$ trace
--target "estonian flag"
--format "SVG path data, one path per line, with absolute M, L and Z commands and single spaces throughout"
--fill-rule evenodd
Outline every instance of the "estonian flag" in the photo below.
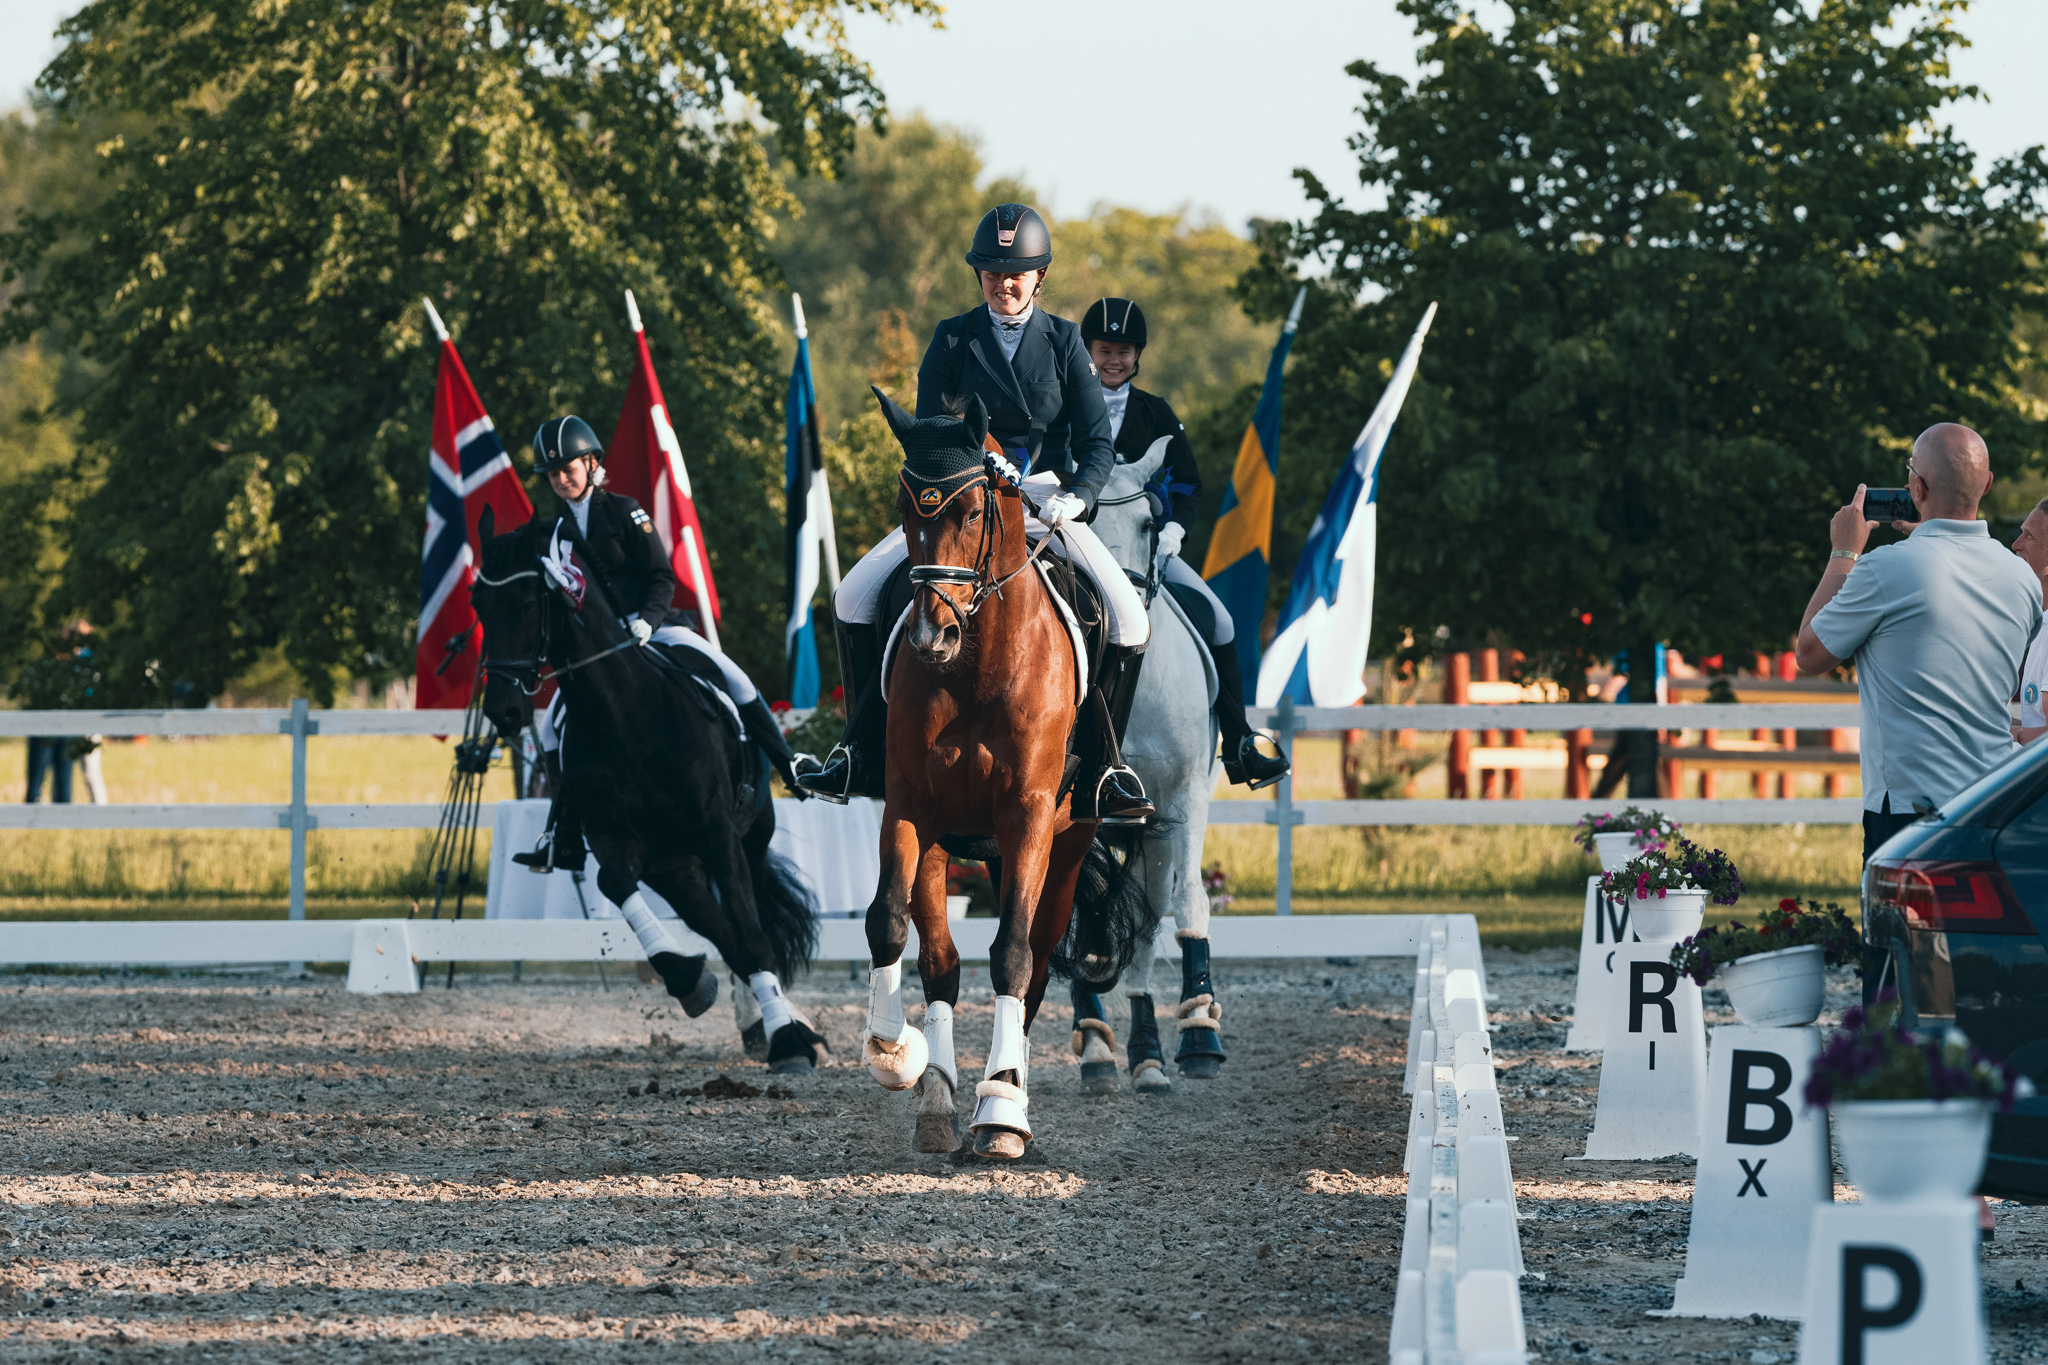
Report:
M 820 673 L 811 613 L 812 602 L 819 585 L 821 548 L 836 592 L 838 571 L 829 492 L 825 475 L 805 321 L 800 295 L 792 295 L 797 348 L 786 403 L 786 583 L 790 608 L 785 634 L 786 656 L 791 667 L 789 700 L 793 708 L 812 708 L 818 704 Z
M 416 652 L 416 709 L 461 709 L 470 703 L 480 645 L 469 590 L 480 555 L 476 526 L 484 507 L 491 507 L 501 532 L 522 524 L 532 516 L 531 505 L 443 323 L 430 300 L 422 300 L 440 345 L 429 462 L 429 474 Z
M 1416 370 L 1422 345 L 1437 308 L 1432 302 L 1416 328 L 1378 404 L 1360 434 L 1307 539 L 1276 634 L 1257 675 L 1256 704 L 1265 708 L 1286 695 L 1303 705 L 1350 706 L 1362 698 L 1370 632 L 1375 563 L 1377 470 L 1382 452 Z
M 1202 574 L 1232 615 L 1243 676 L 1256 677 L 1259 666 L 1259 643 L 1267 588 L 1281 412 L 1281 388 L 1284 363 L 1295 336 L 1306 293 L 1305 286 L 1298 292 L 1270 360 L 1259 402 L 1240 447 L 1232 477 L 1209 543 Z

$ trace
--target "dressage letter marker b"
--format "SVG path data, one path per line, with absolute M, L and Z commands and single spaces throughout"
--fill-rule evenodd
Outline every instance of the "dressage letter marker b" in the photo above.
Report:
M 1618 1160 L 1649 1159 L 1696 1152 L 1700 1144 L 1706 1050 L 1699 989 L 1668 962 L 1670 943 L 1635 941 L 1615 948 L 1613 975 L 1604 977 L 1605 1015 L 1615 1027 L 1603 1050 L 1598 1107 L 1584 1159 Z
M 1597 876 L 1588 878 L 1573 1015 L 1564 1050 L 1568 1052 L 1596 1052 L 1606 1047 L 1612 1022 L 1609 987 L 1614 978 L 1616 949 L 1635 940 L 1627 901 L 1602 895 Z
M 1806 1108 L 1800 1098 L 1819 1041 L 1817 1029 L 1720 1026 L 1714 1029 L 1706 1089 L 1708 1107 L 1695 1179 L 1685 1273 L 1675 1287 L 1673 1316 L 1799 1318 L 1810 1209 L 1832 1199 L 1832 1174 L 1825 1116 Z

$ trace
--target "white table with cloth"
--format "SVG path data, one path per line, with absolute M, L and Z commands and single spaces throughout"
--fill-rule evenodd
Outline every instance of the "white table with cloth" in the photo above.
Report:
M 864 916 L 878 882 L 880 803 L 861 799 L 843 806 L 817 801 L 775 800 L 776 829 L 770 848 L 791 858 L 816 893 L 821 914 L 830 918 Z M 523 919 L 583 919 L 574 878 L 565 871 L 539 876 L 510 861 L 512 853 L 533 848 L 544 828 L 550 803 L 543 799 L 501 801 L 494 805 L 486 910 L 486 918 Z M 582 881 L 582 896 L 590 918 L 617 918 L 620 911 L 597 890 L 597 861 L 592 857 Z M 675 911 L 657 892 L 643 886 L 647 901 L 659 916 L 675 919 Z M 700 951 L 688 935 L 684 941 L 685 951 Z

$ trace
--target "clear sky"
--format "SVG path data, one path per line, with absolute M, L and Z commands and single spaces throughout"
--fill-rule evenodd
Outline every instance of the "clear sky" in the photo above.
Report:
M 1290 172 L 1306 165 L 1334 188 L 1355 189 L 1356 164 L 1344 142 L 1357 128 L 1357 86 L 1342 69 L 1360 56 L 1412 77 L 1416 42 L 1389 0 L 953 0 L 941 28 L 861 18 L 853 24 L 853 48 L 873 64 L 895 111 L 918 111 L 977 134 L 990 170 L 1020 174 L 1061 215 L 1081 214 L 1100 200 L 1165 212 L 1185 205 L 1239 227 L 1250 217 L 1297 217 L 1306 206 Z M 1981 86 L 1990 102 L 1955 107 L 1952 121 L 1981 155 L 1999 156 L 2048 138 L 2048 86 L 2035 69 L 2048 44 L 2048 0 L 1979 0 L 1960 25 L 1974 45 L 1957 59 L 1958 79 Z M 0 97 L 25 90 L 55 49 L 52 30 L 78 0 L 6 0 L 0 7 Z M 1494 0 L 1474 0 L 1483 22 Z

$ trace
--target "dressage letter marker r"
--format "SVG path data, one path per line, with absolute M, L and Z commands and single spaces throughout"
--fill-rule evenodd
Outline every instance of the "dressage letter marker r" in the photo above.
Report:
M 1662 1023 L 1660 1032 L 1670 1034 L 1677 1033 L 1675 1010 L 1671 997 L 1676 988 L 1678 979 L 1676 968 L 1666 963 L 1639 960 L 1630 962 L 1629 1033 L 1642 1033 L 1645 1006 L 1656 1005 L 1660 1011 Z M 1657 990 L 1646 989 L 1646 981 L 1652 976 L 1656 976 L 1661 984 Z

